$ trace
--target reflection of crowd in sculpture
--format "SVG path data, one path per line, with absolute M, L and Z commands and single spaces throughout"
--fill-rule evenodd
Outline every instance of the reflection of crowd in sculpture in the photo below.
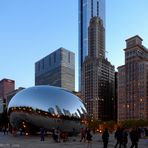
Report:
M 64 141 L 62 142 L 68 141 L 68 133 L 64 132 L 61 132 L 58 127 L 57 129 L 53 129 L 52 133 L 52 137 L 55 142 L 61 142 L 62 139 Z
M 53 129 L 52 134 L 53 140 L 56 142 L 60 142 L 60 131 L 57 127 L 57 129 Z
M 44 141 L 45 131 L 45 129 L 44 128 L 40 128 L 40 131 L 41 141 Z
M 2 131 L 4 135 L 7 134 L 8 136 L 9 128 L 4 126 L 3 128 L 2 126 Z

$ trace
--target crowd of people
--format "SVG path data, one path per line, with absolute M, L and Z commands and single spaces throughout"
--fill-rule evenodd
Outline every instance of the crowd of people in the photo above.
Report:
M 127 147 L 128 139 L 128 134 L 130 138 L 132 144 L 131 144 L 130 148 L 134 148 L 132 147 L 138 148 L 138 142 L 141 137 L 141 133 L 140 129 L 136 128 L 133 128 L 130 132 L 123 128 L 118 127 L 118 128 L 115 133 L 115 138 L 117 141 L 115 147 L 116 148 L 117 148 L 118 144 L 119 146 L 119 148 L 121 148 L 123 146 L 125 148 Z
M 114 148 L 127 148 L 128 139 L 130 139 L 131 143 L 130 148 L 138 148 L 138 143 L 140 138 L 146 136 L 148 137 L 148 129 L 146 128 L 137 128 L 127 129 L 119 127 L 118 127 L 116 131 L 114 133 L 114 138 L 116 141 Z M 88 128 L 81 128 L 80 133 L 80 142 L 88 143 L 87 144 L 87 148 L 92 148 L 92 142 L 93 136 L 92 131 Z M 69 137 L 68 133 L 64 132 L 61 132 L 59 128 L 55 129 L 54 128 L 51 132 L 52 137 L 55 142 L 59 142 L 63 141 L 64 142 L 68 141 L 68 137 Z M 110 135 L 109 130 L 106 128 L 105 128 L 101 135 L 101 137 L 103 144 L 104 147 L 102 148 L 107 148 L 109 143 Z M 42 128 L 40 128 L 40 140 L 43 141 L 45 140 L 45 135 L 47 135 L 47 133 L 46 129 Z M 9 129 L 5 127 L 2 127 L 1 130 L 3 132 L 3 136 L 4 135 L 9 133 Z M 76 136 L 75 131 L 74 129 L 73 132 L 73 136 Z M 19 128 L 20 134 L 21 136 L 22 134 L 22 129 L 20 130 Z
M 130 139 L 131 143 L 131 144 L 130 148 L 138 148 L 138 144 L 139 140 L 144 133 L 146 137 L 147 135 L 148 137 L 147 133 L 147 129 L 145 128 L 146 129 L 139 128 L 127 129 L 118 127 L 114 134 L 114 137 L 116 141 L 116 143 L 114 147 L 115 148 L 127 148 L 128 139 Z M 87 148 L 91 147 L 92 136 L 90 132 L 90 130 L 84 129 L 82 127 L 81 132 L 81 137 L 80 142 L 84 141 L 85 143 L 87 140 L 88 144 Z M 102 134 L 102 136 L 103 148 L 107 148 L 108 147 L 109 137 L 110 136 L 109 132 L 107 128 L 106 127 Z

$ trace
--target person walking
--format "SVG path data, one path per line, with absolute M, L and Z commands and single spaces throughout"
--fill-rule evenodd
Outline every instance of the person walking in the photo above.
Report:
M 138 143 L 140 136 L 139 138 L 139 133 L 137 129 L 136 128 L 132 129 L 132 131 L 130 133 L 130 137 L 132 144 L 130 148 L 134 148 L 132 147 L 138 148 Z
M 119 148 L 121 148 L 121 146 L 123 143 L 123 130 L 119 127 L 118 127 L 115 133 L 115 139 L 117 139 L 117 144 L 116 142 L 115 148 L 118 146 L 119 143 Z
M 128 140 L 128 134 L 126 129 L 123 129 L 123 144 L 124 148 L 128 147 L 127 146 Z
M 86 134 L 86 139 L 88 143 L 87 146 L 87 148 L 92 148 L 92 142 L 91 144 L 92 138 L 92 136 L 90 132 L 90 129 L 87 129 Z
M 86 135 L 86 131 L 82 128 L 81 127 L 81 131 L 80 134 L 81 132 L 81 137 L 80 142 L 82 142 L 84 140 L 85 143 Z
M 105 128 L 105 130 L 102 135 L 103 145 L 104 143 L 104 148 L 107 148 L 109 137 L 109 133 L 107 128 Z

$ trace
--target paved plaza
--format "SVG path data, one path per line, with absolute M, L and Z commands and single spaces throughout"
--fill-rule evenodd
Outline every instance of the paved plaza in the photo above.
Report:
M 19 135 L 14 137 L 14 136 L 10 135 L 12 134 L 7 135 L 3 135 L 3 133 L 0 133 L 0 148 L 35 148 L 87 148 L 87 143 L 81 142 L 80 143 L 80 138 L 79 136 L 75 137 L 70 137 L 68 141 L 67 142 L 55 143 L 50 136 L 46 136 L 45 139 L 45 141 L 40 141 L 40 136 L 20 136 Z M 101 135 L 97 134 L 95 134 L 94 136 L 93 134 L 92 148 L 103 148 L 102 140 L 101 139 Z M 139 148 L 148 148 L 148 139 L 144 138 L 139 140 Z M 116 142 L 114 138 L 113 134 L 111 135 L 110 133 L 110 136 L 108 148 L 114 148 L 115 142 Z M 130 148 L 131 143 L 129 139 L 127 148 Z

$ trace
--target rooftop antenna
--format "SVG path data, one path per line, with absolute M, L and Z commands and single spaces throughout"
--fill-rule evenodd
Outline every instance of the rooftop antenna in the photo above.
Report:
M 98 0 L 97 2 L 97 17 L 99 17 L 99 8 L 100 4 Z
M 91 0 L 91 17 L 93 17 L 93 0 Z

